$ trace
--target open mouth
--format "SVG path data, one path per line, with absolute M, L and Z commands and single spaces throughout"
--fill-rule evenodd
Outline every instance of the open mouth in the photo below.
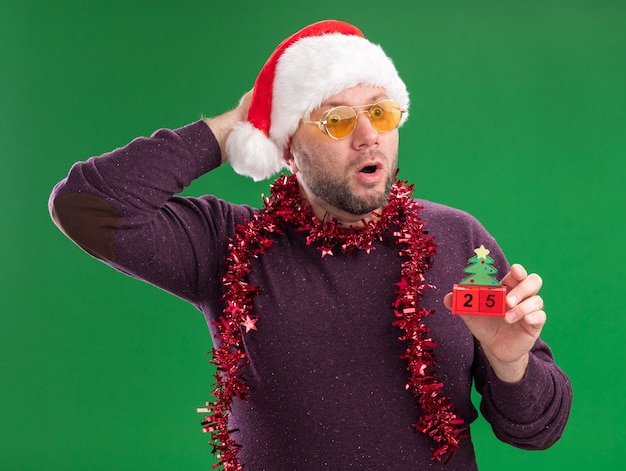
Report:
M 377 170 L 377 166 L 375 165 L 369 165 L 371 166 L 367 166 L 361 169 L 360 172 L 369 174 L 373 173 Z

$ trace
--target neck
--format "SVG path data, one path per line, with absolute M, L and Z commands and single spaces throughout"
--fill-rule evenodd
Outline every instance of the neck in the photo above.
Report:
M 307 194 L 300 185 L 300 196 L 309 206 L 313 215 L 320 221 L 325 222 L 334 222 L 339 227 L 347 228 L 350 227 L 359 227 L 378 218 L 377 214 L 383 209 L 379 208 L 367 213 L 361 214 L 354 214 L 332 206 L 325 202 Z
M 310 203 L 313 215 L 319 220 L 326 222 L 334 221 L 337 226 L 345 228 L 354 227 L 360 227 L 367 223 L 379 218 L 375 214 L 381 210 L 376 210 L 372 212 L 361 215 L 356 215 L 339 210 L 335 208 L 328 210 Z

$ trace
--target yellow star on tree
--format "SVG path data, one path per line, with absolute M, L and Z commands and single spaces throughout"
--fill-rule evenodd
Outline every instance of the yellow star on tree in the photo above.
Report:
M 480 259 L 486 259 L 487 255 L 491 252 L 489 250 L 484 247 L 484 245 L 480 244 L 482 245 L 478 248 L 474 250 L 479 260 Z

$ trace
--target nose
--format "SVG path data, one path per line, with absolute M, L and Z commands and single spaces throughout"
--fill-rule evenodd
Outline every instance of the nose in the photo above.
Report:
M 355 149 L 361 149 L 364 147 L 369 147 L 378 144 L 379 133 L 372 125 L 369 119 L 368 111 L 364 110 L 357 114 L 357 121 L 356 126 L 352 134 L 352 144 Z

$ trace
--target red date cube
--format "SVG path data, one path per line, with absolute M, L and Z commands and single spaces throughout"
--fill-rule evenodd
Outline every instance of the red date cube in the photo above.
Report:
M 506 287 L 502 286 L 476 286 L 455 284 L 453 288 L 452 309 L 452 314 L 475 315 L 500 316 L 504 316 L 506 309 Z

